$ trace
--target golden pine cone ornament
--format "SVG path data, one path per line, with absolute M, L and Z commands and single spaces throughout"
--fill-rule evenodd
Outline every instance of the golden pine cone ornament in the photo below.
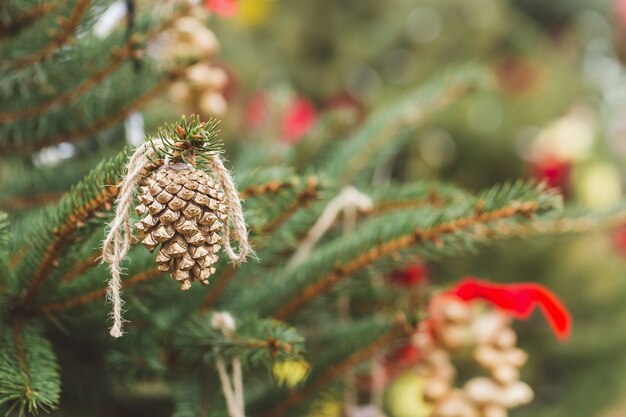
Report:
M 136 208 L 137 214 L 143 218 L 135 225 L 143 245 L 152 252 L 161 244 L 156 259 L 160 271 L 169 271 L 172 278 L 181 283 L 181 290 L 188 290 L 195 279 L 208 286 L 208 278 L 215 273 L 214 265 L 217 261 L 224 225 L 227 220 L 227 207 L 222 193 L 215 182 L 208 174 L 185 163 L 176 163 L 161 167 L 148 178 L 142 181 L 139 199 L 140 203 Z

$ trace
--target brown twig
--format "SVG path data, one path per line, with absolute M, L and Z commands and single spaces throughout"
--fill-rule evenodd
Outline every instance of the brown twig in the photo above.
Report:
M 373 209 L 365 214 L 366 216 L 384 214 L 389 212 L 401 210 L 413 209 L 427 206 L 436 207 L 441 207 L 450 200 L 446 199 L 446 198 L 434 195 L 435 196 L 429 196 L 425 198 L 412 198 L 400 200 L 390 200 L 381 202 L 375 205 Z
M 283 211 L 274 219 L 266 224 L 259 230 L 253 230 L 252 233 L 258 234 L 256 233 L 266 234 L 270 233 L 278 228 L 296 212 L 305 207 L 313 200 L 317 198 L 318 194 L 317 186 L 319 182 L 315 176 L 312 176 L 307 179 L 307 184 L 305 189 L 298 193 L 292 205 Z
M 378 353 L 386 346 L 400 338 L 408 335 L 407 326 L 403 325 L 395 325 L 391 330 L 368 345 L 353 353 L 349 357 L 337 364 L 328 367 L 321 375 L 301 389 L 290 392 L 285 399 L 281 401 L 271 409 L 262 414 L 262 417 L 281 417 L 305 401 L 313 395 L 326 387 L 336 379 L 343 375 L 355 366 L 374 356 Z
M 51 203 L 56 201 L 64 194 L 61 192 L 50 192 L 48 193 L 44 193 L 25 196 L 19 196 L 3 199 L 0 200 L 0 210 L 19 210 L 26 209 Z
M 94 212 L 98 210 L 117 195 L 117 187 L 110 186 L 106 186 L 101 189 L 99 194 L 74 210 L 73 212 L 61 226 L 53 230 L 54 238 L 45 251 L 41 261 L 32 276 L 28 286 L 24 290 L 21 297 L 22 304 L 28 305 L 33 299 L 40 287 L 45 281 L 51 268 L 53 268 L 63 248 L 70 241 L 74 231 L 80 227 L 86 219 L 92 216 Z
M 31 25 L 37 21 L 40 18 L 51 12 L 60 4 L 54 4 L 46 3 L 36 5 L 22 14 L 12 21 L 6 24 L 0 23 L 0 43 L 15 36 L 27 26 Z
M 91 255 L 85 260 L 82 261 L 77 264 L 60 279 L 61 283 L 65 284 L 72 281 L 76 278 L 80 276 L 98 264 L 98 260 L 101 254 L 100 248 L 97 252 Z
M 514 202 L 502 208 L 490 212 L 478 213 L 445 223 L 426 230 L 417 230 L 412 233 L 383 243 L 360 254 L 351 260 L 338 265 L 328 274 L 305 288 L 291 299 L 273 315 L 277 320 L 285 320 L 294 313 L 321 294 L 326 292 L 339 282 L 347 278 L 360 269 L 384 257 L 399 251 L 417 243 L 430 241 L 439 242 L 442 235 L 454 233 L 467 229 L 478 224 L 483 224 L 515 216 L 520 214 L 529 216 L 539 210 L 539 204 L 535 202 L 524 203 Z
M 35 310 L 40 313 L 47 314 L 53 314 L 83 305 L 105 296 L 107 289 L 106 288 L 101 288 L 82 294 L 60 301 L 52 303 L 39 305 Z M 163 274 L 163 272 L 159 271 L 155 268 L 136 274 L 127 279 L 122 282 L 122 288 L 129 288 L 141 283 L 152 279 Z
M 63 17 L 59 17 L 59 30 L 53 30 L 50 34 L 50 41 L 46 47 L 38 51 L 28 55 L 14 59 L 11 67 L 14 69 L 19 69 L 46 59 L 62 46 L 69 41 L 73 33 L 77 28 L 83 15 L 86 13 L 90 5 L 90 0 L 79 0 L 71 14 L 68 18 Z
M 254 185 L 248 187 L 239 193 L 240 198 L 243 199 L 260 196 L 268 194 L 276 194 L 286 189 L 294 187 L 294 182 L 290 180 L 286 181 L 275 180 L 267 183 L 266 184 Z
M 210 310 L 215 304 L 227 286 L 234 276 L 236 271 L 232 265 L 228 265 L 217 280 L 215 285 L 210 291 L 199 308 L 200 312 L 204 312 Z

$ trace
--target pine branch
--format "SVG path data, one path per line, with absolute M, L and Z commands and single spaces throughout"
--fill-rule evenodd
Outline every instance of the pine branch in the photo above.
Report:
M 292 205 L 283 210 L 282 212 L 271 221 L 262 226 L 260 229 L 253 229 L 252 234 L 269 234 L 280 227 L 283 223 L 299 210 L 307 206 L 312 201 L 318 198 L 318 179 L 311 175 L 306 181 L 306 187 L 297 194 Z
M 22 294 L 21 299 L 23 304 L 28 305 L 33 299 L 60 255 L 65 246 L 70 240 L 73 234 L 88 218 L 92 217 L 95 212 L 103 208 L 105 203 L 109 202 L 115 198 L 117 194 L 117 188 L 113 187 L 105 187 L 98 195 L 89 200 L 81 206 L 77 207 L 73 212 L 61 226 L 53 230 L 55 237 L 44 252 L 43 257 L 38 267 L 35 271 L 28 285 Z
M 23 288 L 20 297 L 22 303 L 28 305 L 33 300 L 40 288 L 49 276 L 66 249 L 80 241 L 80 234 L 84 235 L 104 223 L 104 219 L 98 219 L 95 215 L 111 208 L 111 201 L 116 197 L 118 190 L 115 186 L 122 176 L 128 153 L 122 152 L 116 158 L 103 162 L 97 167 L 79 183 L 55 205 L 48 207 L 44 214 L 40 216 L 34 227 L 30 227 L 28 233 L 20 237 L 25 245 L 15 251 L 14 256 L 19 258 L 15 273 L 19 280 L 16 284 Z
M 212 309 L 223 293 L 227 286 L 231 281 L 234 277 L 236 273 L 236 269 L 232 265 L 228 265 L 223 271 L 220 275 L 215 281 L 216 283 L 211 290 L 207 295 L 203 301 L 199 309 L 200 312 L 204 312 Z
M 186 360 L 193 361 L 199 359 L 206 361 L 214 358 L 216 352 L 222 354 L 225 358 L 238 357 L 244 365 L 257 365 L 262 363 L 266 364 L 278 360 L 291 360 L 300 358 L 304 348 L 304 338 L 297 333 L 296 329 L 278 321 L 250 316 L 242 318 L 236 317 L 236 330 L 225 334 L 212 327 L 211 320 L 208 313 L 197 316 L 177 331 L 173 339 L 176 348 Z
M 250 185 L 239 193 L 241 199 L 265 196 L 269 194 L 273 194 L 294 186 L 295 184 L 293 180 L 283 181 L 271 181 L 265 184 L 256 185 Z M 62 276 L 60 282 L 66 284 L 78 277 L 84 274 L 94 267 L 98 265 L 98 260 L 101 252 L 99 247 L 96 252 L 86 258 L 81 260 Z M 216 284 L 209 293 L 202 305 L 203 310 L 209 309 L 217 300 L 228 283 L 233 276 L 235 271 L 232 267 L 228 266 L 216 280 Z M 132 241 L 133 245 L 138 241 Z
M 124 63 L 131 59 L 138 59 L 142 54 L 142 50 L 139 45 L 147 45 L 149 41 L 159 34 L 171 27 L 178 18 L 188 13 L 191 8 L 190 4 L 186 4 L 166 20 L 161 25 L 142 37 L 138 35 L 132 36 L 128 39 L 123 47 L 114 48 L 111 54 L 111 58 L 109 64 L 102 69 L 91 72 L 88 77 L 72 89 L 66 91 L 47 100 L 40 101 L 32 107 L 8 112 L 0 112 L 0 123 L 12 122 L 38 116 L 46 112 L 61 106 L 69 104 L 98 85 L 112 74 Z
M 467 67 L 460 70 L 438 76 L 400 101 L 372 115 L 368 121 L 348 140 L 344 142 L 326 158 L 326 162 L 323 168 L 331 178 L 337 178 L 340 184 L 354 183 L 358 176 L 363 176 L 369 166 L 370 170 L 398 151 L 402 143 L 401 139 L 410 137 L 405 134 L 407 129 L 419 127 L 430 120 L 436 115 L 465 96 L 486 84 L 484 79 L 485 75 L 481 69 L 473 67 Z
M 73 10 L 71 15 L 67 18 L 63 17 L 59 18 L 59 29 L 53 31 L 49 34 L 50 42 L 42 49 L 29 55 L 23 56 L 12 60 L 9 66 L 10 69 L 15 70 L 20 69 L 38 62 L 45 60 L 65 44 L 70 41 L 72 35 L 77 29 L 81 19 L 88 10 L 91 4 L 91 0 L 77 0 L 77 3 Z
M 107 290 L 106 286 L 98 289 L 63 300 L 47 304 L 42 304 L 34 308 L 35 312 L 48 315 L 55 314 L 63 311 L 81 306 L 103 298 L 105 295 Z M 163 272 L 154 268 L 134 275 L 122 281 L 122 288 L 125 289 L 130 288 L 144 282 L 148 281 L 164 274 Z
M 34 151 L 63 142 L 72 143 L 91 136 L 99 132 L 119 123 L 128 117 L 132 112 L 150 102 L 161 94 L 175 81 L 183 77 L 186 70 L 187 66 L 169 70 L 166 78 L 146 92 L 135 98 L 124 106 L 116 110 L 116 112 L 96 121 L 90 125 L 66 132 L 60 132 L 57 136 L 45 137 L 33 142 L 25 143 L 14 143 L 10 142 L 5 145 L 5 150 L 21 152 L 30 151 Z
M 346 262 L 336 265 L 331 273 L 307 287 L 283 306 L 274 316 L 277 320 L 285 320 L 314 299 L 324 293 L 343 280 L 349 277 L 359 270 L 382 258 L 414 245 L 426 242 L 441 242 L 442 235 L 458 233 L 480 224 L 485 224 L 521 215 L 527 217 L 536 213 L 540 207 L 538 203 L 531 202 L 521 204 L 513 203 L 503 208 L 490 212 L 472 215 L 439 225 L 430 229 L 420 230 L 380 244 Z
M 35 5 L 18 16 L 10 22 L 4 22 L 0 21 L 0 42 L 8 40 L 14 37 L 27 27 L 32 25 L 38 21 L 42 17 L 51 12 L 58 7 L 58 4 L 43 3 Z
M 404 210 L 367 219 L 356 228 L 355 232 L 346 236 L 340 235 L 320 242 L 304 263 L 295 270 L 282 268 L 268 273 L 263 285 L 255 293 L 228 294 L 226 303 L 231 309 L 245 311 L 250 308 L 261 308 L 260 314 L 273 314 L 277 317 L 283 319 L 363 268 L 383 260 L 386 256 L 409 252 L 419 254 L 428 259 L 472 250 L 480 240 L 471 240 L 471 234 L 478 225 L 492 226 L 499 221 L 526 222 L 533 213 L 548 213 L 552 210 L 560 208 L 560 197 L 529 184 L 519 183 L 512 186 L 497 187 L 484 193 L 480 197 L 453 201 L 447 206 L 440 208 L 427 206 L 412 210 Z
M 410 335 L 411 329 L 403 321 L 399 321 L 394 325 L 385 333 L 359 349 L 353 352 L 348 356 L 340 361 L 323 367 L 323 371 L 316 377 L 309 379 L 304 387 L 290 392 L 286 397 L 278 401 L 273 407 L 261 414 L 262 417 L 281 417 L 310 399 L 313 395 L 326 388 L 334 381 L 342 376 L 359 364 L 373 357 L 386 347 L 402 338 Z
M 0 331 L 0 383 L 0 409 L 4 409 L 7 415 L 12 415 L 15 411 L 20 417 L 29 414 L 35 414 L 40 411 L 49 412 L 58 405 L 60 390 L 60 380 L 58 372 L 58 365 L 50 343 L 42 337 L 38 328 L 25 324 L 18 318 L 12 325 L 3 325 Z

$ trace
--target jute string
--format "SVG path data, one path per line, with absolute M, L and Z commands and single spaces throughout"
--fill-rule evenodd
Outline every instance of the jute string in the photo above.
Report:
M 350 225 L 354 225 L 356 221 L 356 210 L 366 212 L 372 209 L 373 203 L 371 197 L 359 191 L 355 188 L 351 186 L 347 186 L 334 198 L 328 203 L 321 216 L 312 227 L 294 255 L 292 256 L 287 268 L 292 270 L 303 262 L 309 255 L 317 243 L 333 224 L 343 210 L 346 214 L 346 228 Z
M 232 378 L 228 374 L 224 358 L 219 351 L 216 351 L 216 368 L 218 373 L 228 412 L 229 417 L 245 417 L 245 403 L 243 387 L 242 367 L 239 358 L 235 357 L 231 360 Z M 212 325 L 216 330 L 220 330 L 226 336 L 235 329 L 234 320 L 229 313 L 221 312 L 213 315 Z
M 122 272 L 121 263 L 126 256 L 130 247 L 132 239 L 132 232 L 130 220 L 130 214 L 136 189 L 146 168 L 156 156 L 156 150 L 165 146 L 159 139 L 143 144 L 136 148 L 126 167 L 126 173 L 122 181 L 118 186 L 120 191 L 116 200 L 115 215 L 108 228 L 108 233 L 103 243 L 101 262 L 109 264 L 111 275 L 107 289 L 107 300 L 112 303 L 112 310 L 110 316 L 114 322 L 109 333 L 114 337 L 121 337 L 123 333 L 123 326 L 121 289 L 122 285 L 121 276 Z M 227 208 L 228 219 L 225 223 L 223 241 L 228 256 L 234 264 L 238 264 L 245 260 L 246 256 L 253 253 L 248 238 L 248 234 L 239 197 L 232 178 L 223 163 L 218 153 L 210 156 L 210 165 L 215 176 L 224 192 Z M 233 237 L 239 242 L 240 252 L 236 253 L 232 248 L 230 241 L 231 235 L 229 222 L 233 221 Z

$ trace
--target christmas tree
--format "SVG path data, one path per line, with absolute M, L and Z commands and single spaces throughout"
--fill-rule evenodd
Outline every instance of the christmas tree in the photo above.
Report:
M 569 347 L 553 344 L 543 330 L 533 333 L 528 326 L 511 327 L 513 318 L 526 320 L 539 307 L 560 340 L 570 337 L 570 304 L 575 321 L 595 304 L 568 283 L 574 272 L 563 266 L 582 255 L 570 248 L 601 241 L 589 232 L 616 229 L 623 221 L 617 171 L 606 156 L 608 145 L 592 144 L 594 115 L 581 101 L 618 84 L 586 85 L 585 74 L 619 65 L 603 44 L 587 50 L 583 39 L 620 36 L 606 28 L 605 9 L 560 1 L 548 6 L 531 1 L 368 1 L 348 3 L 328 1 L 213 0 L 194 5 L 182 1 L 10 0 L 0 3 L 0 268 L 0 410 L 7 415 L 185 416 L 502 416 L 537 397 L 533 406 L 516 409 L 516 415 L 548 415 L 558 406 L 570 415 L 589 415 L 609 407 L 623 388 L 587 390 L 591 381 L 623 368 L 600 361 L 607 353 L 618 359 L 619 336 L 605 332 L 608 353 L 576 336 Z M 616 326 L 625 312 L 607 293 L 621 294 L 624 286 L 613 283 L 604 288 Z M 584 51 L 587 64 L 570 69 Z M 581 391 L 590 392 L 584 406 L 579 405 Z

